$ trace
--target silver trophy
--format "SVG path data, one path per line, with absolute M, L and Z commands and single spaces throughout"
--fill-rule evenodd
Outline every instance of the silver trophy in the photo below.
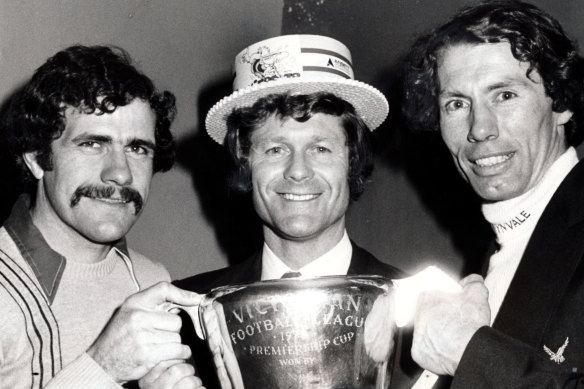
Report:
M 266 388 L 291 389 L 384 389 L 390 386 L 398 328 L 410 324 L 414 315 L 418 296 L 428 290 L 457 293 L 461 290 L 460 285 L 444 272 L 433 265 L 411 277 L 395 280 L 379 276 L 332 276 L 301 279 L 286 279 L 254 282 L 250 284 L 227 286 L 214 289 L 204 297 L 197 307 L 181 307 L 172 303 L 163 309 L 181 308 L 188 312 L 192 319 L 198 336 L 206 341 L 212 353 L 216 370 L 222 389 Z
M 390 384 L 397 330 L 394 319 L 393 286 L 390 280 L 377 276 L 332 276 L 299 280 L 295 279 L 264 281 L 238 286 L 227 286 L 215 289 L 204 298 L 199 308 L 200 329 L 212 353 L 222 389 L 265 388 L 315 389 L 348 388 L 388 388 Z

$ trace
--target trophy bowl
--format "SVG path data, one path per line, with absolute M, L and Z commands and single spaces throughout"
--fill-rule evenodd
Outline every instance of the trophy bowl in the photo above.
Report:
M 392 281 L 380 276 L 328 276 L 305 279 L 289 279 L 262 281 L 250 284 L 227 286 L 214 289 L 205 296 L 199 308 L 199 316 L 203 334 L 211 351 L 222 389 L 279 388 L 295 389 L 314 388 L 325 389 L 388 388 L 390 383 L 397 332 L 394 319 L 394 289 Z

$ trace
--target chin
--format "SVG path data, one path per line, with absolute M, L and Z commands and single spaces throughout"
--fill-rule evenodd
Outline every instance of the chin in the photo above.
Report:
M 505 190 L 501 190 L 496 188 L 474 188 L 475 192 L 484 200 L 488 202 L 496 202 L 508 200 L 522 195 L 524 192 L 519 189 L 515 188 L 506 188 Z
M 106 244 L 117 241 L 125 236 L 128 232 L 131 226 L 127 227 L 118 225 L 108 225 L 106 226 L 96 226 L 99 228 L 88 231 L 84 234 L 87 239 L 93 242 L 97 243 Z
M 317 225 L 316 221 L 310 217 L 294 217 L 276 224 L 280 230 L 288 234 L 302 236 L 309 234 L 314 231 L 314 226 Z
M 317 231 L 314 230 L 314 228 L 303 228 L 297 227 L 295 228 L 286 228 L 281 230 L 283 235 L 288 239 L 294 241 L 302 241 L 310 239 L 317 235 Z

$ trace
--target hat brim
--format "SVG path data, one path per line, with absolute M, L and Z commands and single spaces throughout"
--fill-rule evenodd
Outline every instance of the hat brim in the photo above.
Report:
M 274 93 L 310 94 L 318 92 L 329 92 L 352 104 L 356 112 L 368 127 L 372 131 L 381 125 L 388 115 L 389 111 L 389 105 L 383 94 L 375 88 L 362 82 L 351 79 L 330 79 L 325 78 L 321 80 L 279 79 L 241 89 L 222 99 L 211 108 L 206 117 L 205 124 L 207 133 L 217 142 L 223 145 L 227 130 L 226 119 L 233 109 L 252 106 L 258 99 Z

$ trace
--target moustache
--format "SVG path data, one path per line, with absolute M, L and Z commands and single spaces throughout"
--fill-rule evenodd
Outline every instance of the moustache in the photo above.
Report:
M 76 189 L 71 198 L 70 203 L 70 207 L 75 207 L 80 201 L 82 197 L 107 199 L 111 199 L 116 192 L 116 188 L 112 187 L 83 186 Z M 119 191 L 119 197 L 115 198 L 127 202 L 133 202 L 135 212 L 136 216 L 141 210 L 143 206 L 143 199 L 139 192 L 134 189 L 127 187 L 122 187 Z

